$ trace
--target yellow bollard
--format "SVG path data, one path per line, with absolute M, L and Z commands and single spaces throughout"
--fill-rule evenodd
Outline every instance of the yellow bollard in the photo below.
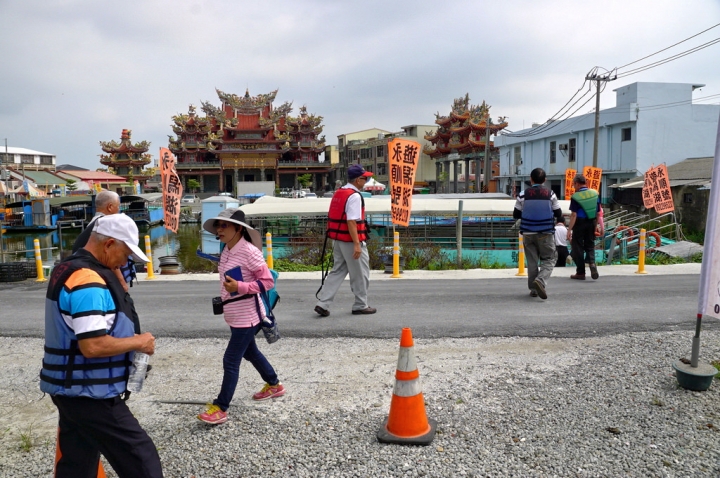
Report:
M 270 232 L 266 232 L 266 242 L 267 260 L 266 258 L 267 265 L 269 269 L 273 269 L 274 261 L 273 263 L 272 244 L 272 236 Z
M 393 258 L 393 273 L 390 278 L 401 278 L 400 271 L 399 272 L 400 266 L 400 257 L 399 236 L 399 232 L 394 232 Z
M 44 272 L 43 267 L 39 239 L 34 239 L 34 248 L 36 264 L 37 272 L 37 278 L 36 282 L 44 282 L 48 280 L 44 276 Z
M 146 265 L 147 270 L 147 274 L 146 279 L 150 280 L 155 279 L 153 267 L 152 256 L 151 243 L 149 235 L 145 235 L 145 244 L 146 254 L 149 260 L 149 261 Z
M 518 273 L 516 273 L 516 276 L 527 276 L 527 273 L 525 271 L 525 257 L 524 250 L 523 239 L 522 235 L 519 235 L 519 241 L 518 264 Z
M 646 236 L 646 230 L 641 228 L 640 233 L 638 256 L 638 270 L 634 273 L 641 274 L 648 274 L 645 270 L 645 258 Z

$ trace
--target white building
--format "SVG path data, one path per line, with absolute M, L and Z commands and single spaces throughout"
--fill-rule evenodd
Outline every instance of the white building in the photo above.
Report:
M 55 171 L 56 160 L 56 156 L 51 154 L 32 150 L 24 148 L 12 147 L 5 148 L 0 145 L 0 165 L 11 169 L 20 170 L 24 169 L 29 170 L 36 170 L 47 169 L 51 171 Z
M 705 85 L 694 84 L 637 82 L 616 89 L 616 106 L 600 112 L 597 166 L 603 170 L 602 195 L 604 202 L 610 194 L 609 186 L 642 175 L 651 165 L 674 164 L 687 158 L 713 156 L 720 113 L 720 105 L 692 104 L 693 91 Z M 500 183 L 509 194 L 514 184 L 518 191 L 523 189 L 522 182 L 528 178 L 533 168 L 542 167 L 546 172 L 549 186 L 560 196 L 564 188 L 564 172 L 569 168 L 582 172 L 583 166 L 593 166 L 595 113 L 589 113 L 540 127 L 527 129 L 512 134 L 522 136 L 498 135 L 495 140 L 495 146 L 499 147 Z M 534 128 L 539 132 L 532 134 Z

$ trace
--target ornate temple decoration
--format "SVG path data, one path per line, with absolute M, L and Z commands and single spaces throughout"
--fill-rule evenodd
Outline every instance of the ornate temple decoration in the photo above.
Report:
M 106 154 L 100 154 L 100 162 L 110 170 L 115 171 L 116 174 L 124 177 L 130 182 L 137 180 L 142 184 L 153 176 L 154 172 L 151 168 L 145 168 L 152 160 L 152 155 L 147 152 L 151 143 L 147 141 L 132 143 L 131 138 L 132 131 L 128 129 L 123 129 L 121 133 L 120 143 L 113 140 L 99 143 L 102 149 Z
M 205 101 L 201 103 L 202 116 L 198 115 L 194 106 L 190 105 L 187 114 L 178 114 L 172 117 L 171 127 L 175 136 L 169 135 L 169 148 L 177 158 L 178 173 L 182 176 L 185 169 L 193 168 L 197 171 L 203 171 L 203 175 L 221 174 L 223 170 L 232 170 L 236 176 L 240 170 L 246 170 L 244 174 L 253 174 L 256 170 L 264 178 L 264 170 L 274 170 L 276 183 L 284 168 L 295 174 L 297 161 L 325 168 L 330 166 L 319 163 L 318 158 L 325 148 L 325 136 L 318 138 L 323 129 L 322 116 L 310 115 L 304 105 L 298 117 L 291 116 L 292 102 L 286 102 L 277 107 L 272 106 L 278 90 L 252 97 L 247 89 L 243 97 L 215 89 L 221 104 L 217 106 Z M 211 170 L 213 165 L 218 169 L 215 173 Z
M 467 93 L 464 97 L 454 99 L 449 116 L 441 116 L 437 112 L 435 122 L 440 127 L 433 133 L 427 134 L 423 137 L 433 144 L 424 146 L 424 152 L 434 159 L 445 157 L 452 153 L 467 154 L 486 150 L 486 139 L 488 132 L 494 136 L 508 125 L 504 117 L 499 117 L 497 123 L 493 123 L 490 114 L 490 106 L 483 101 L 480 105 L 470 105 L 470 97 Z M 487 148 L 492 151 L 496 150 L 491 140 Z

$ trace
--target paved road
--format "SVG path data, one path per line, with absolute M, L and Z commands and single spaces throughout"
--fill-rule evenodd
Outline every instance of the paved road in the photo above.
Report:
M 276 310 L 281 332 L 288 337 L 362 337 L 395 338 L 402 327 L 412 327 L 414 335 L 430 337 L 510 336 L 581 337 L 612 334 L 625 331 L 688 330 L 691 337 L 697 305 L 699 278 L 696 274 L 684 275 L 659 275 L 642 277 L 606 276 L 597 281 L 574 281 L 564 278 L 552 278 L 548 301 L 528 297 L 524 279 L 515 278 L 459 280 L 371 281 L 370 304 L 380 310 L 373 316 L 353 316 L 350 312 L 352 297 L 347 284 L 340 290 L 329 318 L 319 318 L 313 311 L 318 281 L 281 279 L 279 289 L 282 299 Z M 222 318 L 211 315 L 210 297 L 218 294 L 218 284 L 213 281 L 144 281 L 131 290 L 145 329 L 159 336 L 188 337 L 227 337 L 227 329 Z M 21 283 L 5 283 L 0 288 L 0 335 L 43 337 L 43 316 L 45 285 L 26 281 Z M 703 327 L 716 329 L 720 326 L 717 321 L 706 320 Z

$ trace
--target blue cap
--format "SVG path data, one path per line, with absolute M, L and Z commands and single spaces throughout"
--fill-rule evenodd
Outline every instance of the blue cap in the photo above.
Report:
M 361 165 L 357 164 L 353 164 L 349 166 L 347 172 L 349 182 L 350 181 L 354 180 L 360 177 L 370 177 L 373 173 L 365 171 Z

